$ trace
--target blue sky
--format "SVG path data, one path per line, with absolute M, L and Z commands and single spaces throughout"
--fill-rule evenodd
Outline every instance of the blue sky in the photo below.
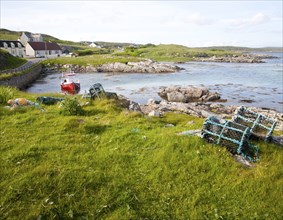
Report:
M 33 1 L 26 1 L 0 0 L 1 4 L 1 28 L 6 28 L 11 30 L 22 31 L 24 30 L 36 33 L 45 33 L 59 38 L 64 40 L 81 41 L 105 41 L 118 42 L 166 44 L 172 43 L 184 45 L 192 47 L 207 46 L 224 46 L 222 45 L 255 47 L 276 46 L 282 47 L 282 0 L 238 1 L 160 1 L 47 1 L 43 0 Z

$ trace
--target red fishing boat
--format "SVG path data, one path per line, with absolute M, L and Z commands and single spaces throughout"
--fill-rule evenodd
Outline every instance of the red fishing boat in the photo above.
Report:
M 75 94 L 79 93 L 80 89 L 80 84 L 79 80 L 75 78 L 76 74 L 72 72 L 68 73 L 62 73 L 61 82 L 61 88 L 62 92 L 66 93 L 66 92 L 70 94 Z

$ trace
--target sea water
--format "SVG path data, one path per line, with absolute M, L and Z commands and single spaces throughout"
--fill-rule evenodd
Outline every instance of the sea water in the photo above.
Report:
M 175 64 L 185 69 L 175 73 L 149 74 L 127 73 L 81 73 L 77 75 L 81 83 L 81 94 L 88 92 L 89 87 L 95 83 L 101 83 L 106 91 L 113 92 L 123 95 L 136 102 L 144 105 L 150 98 L 161 100 L 158 94 L 160 87 L 165 86 L 203 86 L 208 88 L 221 94 L 221 99 L 227 99 L 227 102 L 221 104 L 230 105 L 240 105 L 253 106 L 274 109 L 283 113 L 283 64 L 282 53 L 269 53 L 269 55 L 279 57 L 274 59 L 266 59 L 264 63 L 226 63 L 204 62 L 189 62 L 182 64 Z M 60 83 L 61 73 L 54 73 L 45 76 L 44 78 L 39 79 L 28 88 L 26 92 L 39 93 L 60 92 Z

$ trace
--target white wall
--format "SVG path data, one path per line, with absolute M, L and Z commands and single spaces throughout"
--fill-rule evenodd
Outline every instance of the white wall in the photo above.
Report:
M 8 47 L 10 48 L 6 48 L 2 47 L 4 48 L 0 48 L 8 52 L 12 55 L 18 57 L 24 57 L 25 55 L 25 48 L 20 48 L 14 47 L 16 48 L 12 48 Z
M 35 52 L 32 47 L 28 44 L 27 43 L 25 48 L 26 50 L 26 56 L 29 56 L 34 57 L 35 56 Z
M 52 57 L 63 54 L 61 50 L 55 51 L 57 50 L 44 50 L 34 51 L 32 47 L 28 44 L 26 46 L 26 55 L 31 57 L 35 57 L 38 53 L 39 56 L 43 56 L 47 57 L 51 56 Z

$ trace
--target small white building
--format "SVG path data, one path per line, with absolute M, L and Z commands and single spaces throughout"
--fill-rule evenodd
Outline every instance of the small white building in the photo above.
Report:
M 0 40 L 0 48 L 7 51 L 8 52 L 12 55 L 18 57 L 24 57 L 25 55 L 25 49 L 24 45 L 20 42 L 18 41 L 4 40 Z
M 100 48 L 102 47 L 98 45 L 93 42 L 88 46 L 91 47 L 96 48 Z
M 59 56 L 62 54 L 62 50 L 60 46 L 56 43 L 48 42 L 27 42 L 26 47 L 26 54 L 27 56 L 36 57 L 50 57 Z

